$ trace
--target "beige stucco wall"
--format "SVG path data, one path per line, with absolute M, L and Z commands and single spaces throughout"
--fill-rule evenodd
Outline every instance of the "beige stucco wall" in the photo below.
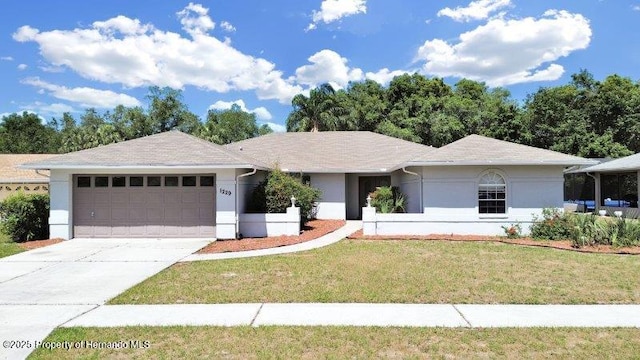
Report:
M 27 194 L 35 194 L 42 193 L 40 194 L 48 193 L 49 189 L 49 183 L 0 183 L 0 201 L 2 201 L 11 195 L 17 192 L 23 192 Z

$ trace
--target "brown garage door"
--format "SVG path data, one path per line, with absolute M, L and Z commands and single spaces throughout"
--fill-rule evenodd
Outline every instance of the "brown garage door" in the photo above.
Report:
M 215 237 L 215 176 L 204 175 L 80 175 L 74 176 L 74 190 L 73 199 L 74 237 Z

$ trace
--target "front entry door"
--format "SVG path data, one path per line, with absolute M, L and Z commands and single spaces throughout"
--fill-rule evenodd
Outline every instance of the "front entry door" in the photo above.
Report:
M 362 219 L 362 207 L 366 206 L 366 199 L 369 194 L 374 191 L 379 187 L 391 185 L 391 180 L 390 176 L 359 176 L 359 214 L 358 219 Z

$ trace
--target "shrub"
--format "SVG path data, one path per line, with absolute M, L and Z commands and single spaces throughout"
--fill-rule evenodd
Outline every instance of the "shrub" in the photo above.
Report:
M 604 218 L 594 215 L 576 215 L 572 218 L 573 223 L 571 240 L 574 247 L 579 247 L 593 245 L 632 246 L 636 246 L 640 245 L 640 221 L 631 219 L 617 218 L 618 219 Z
M 19 242 L 34 240 L 49 239 L 49 229 L 48 220 L 50 207 L 48 194 L 33 194 L 27 195 L 21 192 L 19 192 L 10 196 L 0 203 L 0 229 L 14 241 Z
M 250 212 L 266 213 L 281 213 L 286 212 L 286 209 L 291 206 L 291 196 L 296 197 L 296 206 L 299 206 L 301 214 L 305 221 L 313 217 L 313 211 L 315 203 L 320 199 L 321 191 L 303 183 L 300 179 L 276 169 L 268 174 L 267 178 L 254 189 L 247 205 Z
M 531 236 L 536 239 L 555 240 L 564 240 L 572 238 L 572 234 L 573 226 L 570 215 L 566 214 L 555 208 L 544 208 L 541 219 L 534 215 L 534 221 L 531 227 Z
M 375 191 L 369 194 L 371 198 L 371 206 L 375 207 L 378 212 L 383 213 L 404 213 L 405 211 L 406 198 L 397 187 L 382 186 L 377 188 Z
M 520 224 L 512 224 L 509 226 L 501 226 L 504 231 L 507 238 L 512 239 L 516 239 L 521 237 L 522 235 L 522 228 Z

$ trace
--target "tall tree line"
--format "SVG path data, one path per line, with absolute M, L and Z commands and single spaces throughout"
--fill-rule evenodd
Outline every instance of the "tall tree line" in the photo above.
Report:
M 618 157 L 640 152 L 640 83 L 618 75 L 612 75 L 601 81 L 596 81 L 588 71 L 583 70 L 573 76 L 569 84 L 553 87 L 541 87 L 520 103 L 513 100 L 508 90 L 501 88 L 490 89 L 483 83 L 463 78 L 451 87 L 438 78 L 428 78 L 419 74 L 407 74 L 396 77 L 385 87 L 374 81 L 351 83 L 346 89 L 335 91 L 328 83 L 312 90 L 308 96 L 298 94 L 293 101 L 293 110 L 287 120 L 287 131 L 366 130 L 438 147 L 472 134 L 476 134 L 586 157 Z
M 67 112 L 60 119 L 54 118 L 44 124 L 36 114 L 25 112 L 21 114 L 14 113 L 3 117 L 0 123 L 0 153 L 63 153 L 85 149 L 177 129 L 219 144 L 225 144 L 273 132 L 268 125 L 258 126 L 255 114 L 244 112 L 235 104 L 228 110 L 210 110 L 204 122 L 188 109 L 179 90 L 168 88 L 150 87 L 148 96 L 149 106 L 146 110 L 141 107 L 127 107 L 120 105 L 109 111 L 101 113 L 92 108 L 88 109 L 77 119 Z
M 451 86 L 439 78 L 429 78 L 419 74 L 407 74 L 396 77 L 386 87 L 372 80 L 352 83 L 345 89 L 335 90 L 327 83 L 309 91 L 309 95 L 298 95 L 293 98 L 291 112 L 286 121 L 287 131 L 372 131 L 415 142 L 440 147 L 472 133 L 587 157 L 618 157 L 640 152 L 640 83 L 618 75 L 611 75 L 598 82 L 587 70 L 572 75 L 569 84 L 551 87 L 542 87 L 518 103 L 505 88 L 488 88 L 484 83 L 463 79 Z M 178 89 L 150 87 L 148 97 L 148 108 L 119 106 L 102 113 L 89 108 L 77 119 L 68 113 L 43 125 L 38 116 L 27 112 L 5 116 L 0 123 L 0 153 L 60 153 L 79 150 L 176 129 L 189 133 L 219 144 L 225 144 L 272 132 L 267 125 L 258 126 L 255 115 L 242 111 L 237 105 L 225 111 L 209 111 L 204 121 L 188 110 Z

